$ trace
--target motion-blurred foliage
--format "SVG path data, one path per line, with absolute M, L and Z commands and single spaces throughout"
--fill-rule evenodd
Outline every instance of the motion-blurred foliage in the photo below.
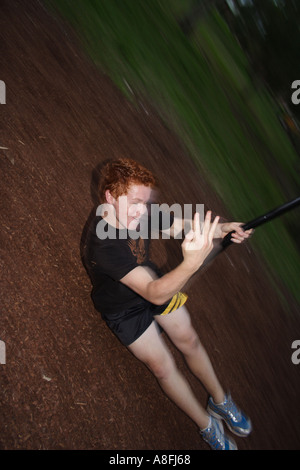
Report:
M 179 135 L 191 155 L 210 180 L 228 208 L 229 212 L 234 219 L 247 221 L 299 195 L 299 158 L 280 122 L 282 109 L 262 85 L 251 66 L 247 57 L 218 9 L 211 6 L 221 2 L 210 2 L 209 9 L 201 9 L 188 36 L 182 28 L 182 21 L 194 6 L 193 2 L 181 0 L 77 0 L 49 0 L 62 16 L 69 20 L 79 34 L 89 54 L 98 66 L 107 73 L 132 101 L 143 99 L 151 101 L 167 124 Z M 298 213 L 293 212 L 257 230 L 252 242 L 263 255 L 268 264 L 270 274 L 276 274 L 299 302 L 300 254 L 297 244 L 300 227 Z M 290 82 L 285 85 L 290 90 Z

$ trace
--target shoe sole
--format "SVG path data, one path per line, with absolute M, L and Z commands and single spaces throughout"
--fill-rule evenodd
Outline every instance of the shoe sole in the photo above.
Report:
M 223 420 L 230 431 L 234 434 L 240 437 L 246 437 L 250 434 L 252 430 L 252 426 L 251 425 L 250 430 L 245 433 L 239 432 L 237 431 L 229 424 L 227 422 L 224 418 L 215 412 L 210 408 L 208 406 L 207 410 L 212 416 L 221 421 L 222 420 Z
M 226 437 L 228 444 L 231 447 L 228 449 L 225 450 L 238 450 L 237 444 L 236 444 L 235 440 L 230 437 L 227 434 Z M 215 416 L 219 422 L 220 429 L 222 433 L 223 434 L 225 435 L 224 427 L 221 419 L 220 418 L 220 417 Z M 203 439 L 208 445 L 212 448 L 210 444 L 207 440 Z

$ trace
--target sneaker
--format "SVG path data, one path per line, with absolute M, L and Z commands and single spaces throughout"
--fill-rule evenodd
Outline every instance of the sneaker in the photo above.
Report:
M 208 427 L 203 430 L 200 430 L 200 434 L 201 434 L 204 441 L 209 444 L 212 450 L 237 450 L 236 443 L 224 433 L 223 425 L 221 421 L 217 419 L 210 415 L 210 421 Z
M 210 397 L 208 402 L 207 411 L 214 417 L 218 419 L 223 419 L 227 425 L 231 432 L 241 437 L 245 437 L 249 435 L 252 429 L 251 421 L 236 405 L 231 398 L 230 394 L 225 396 L 225 401 L 220 404 L 215 404 L 212 397 Z

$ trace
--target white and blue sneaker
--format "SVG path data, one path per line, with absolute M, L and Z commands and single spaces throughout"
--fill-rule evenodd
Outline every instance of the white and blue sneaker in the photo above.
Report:
M 208 402 L 207 411 L 214 417 L 218 419 L 223 419 L 231 432 L 241 437 L 245 437 L 249 435 L 252 429 L 252 425 L 250 420 L 236 405 L 231 398 L 230 394 L 225 396 L 225 401 L 220 404 L 215 404 L 212 397 L 210 397 Z
M 203 430 L 200 430 L 200 434 L 201 434 L 204 441 L 210 446 L 212 450 L 237 450 L 237 447 L 235 441 L 227 436 L 224 432 L 223 425 L 221 421 L 217 419 L 210 415 L 210 421 L 208 427 Z

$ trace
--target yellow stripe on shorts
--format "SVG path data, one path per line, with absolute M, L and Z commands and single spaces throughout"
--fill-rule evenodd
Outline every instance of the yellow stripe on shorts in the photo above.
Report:
M 166 315 L 171 312 L 176 310 L 182 306 L 186 301 L 188 297 L 187 295 L 181 292 L 178 292 L 178 293 L 174 295 L 170 301 L 170 302 L 167 307 L 160 315 Z

